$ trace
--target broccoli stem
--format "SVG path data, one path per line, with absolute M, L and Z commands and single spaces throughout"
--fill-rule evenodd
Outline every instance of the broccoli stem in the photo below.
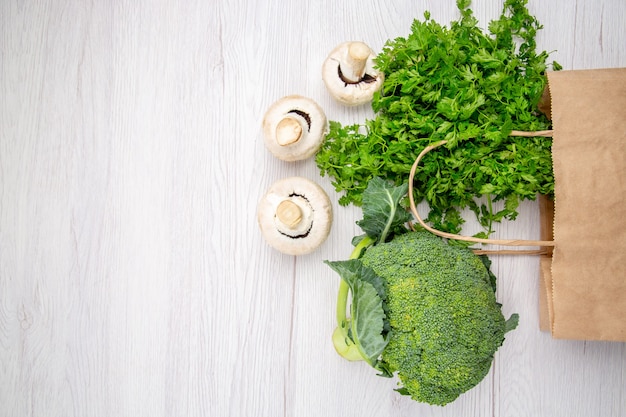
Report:
M 343 280 L 341 280 L 338 293 L 336 314 L 337 320 L 337 325 L 342 328 L 346 328 L 346 314 L 347 302 L 349 291 L 349 287 L 347 283 Z
M 337 322 L 337 327 L 333 336 L 333 343 L 338 353 L 345 358 L 351 360 L 364 360 L 358 351 L 358 347 L 351 341 L 348 334 L 349 320 L 346 316 L 348 299 L 350 288 L 343 278 L 340 282 L 338 293 L 336 314 Z M 358 259 L 361 255 L 364 249 L 373 244 L 376 240 L 366 235 L 355 247 L 349 259 Z

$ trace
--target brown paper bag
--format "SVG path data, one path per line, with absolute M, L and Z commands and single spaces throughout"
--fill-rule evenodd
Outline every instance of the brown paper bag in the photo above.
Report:
M 553 238 L 555 245 L 551 254 L 541 260 L 542 293 L 540 303 L 541 329 L 550 330 L 554 338 L 593 340 L 626 341 L 626 68 L 614 69 L 562 71 L 548 73 L 548 86 L 551 102 L 550 112 L 553 125 L 553 146 L 552 150 L 555 180 L 555 195 L 553 204 L 543 199 L 541 205 L 543 238 Z M 554 219 L 552 232 L 550 226 L 552 215 Z

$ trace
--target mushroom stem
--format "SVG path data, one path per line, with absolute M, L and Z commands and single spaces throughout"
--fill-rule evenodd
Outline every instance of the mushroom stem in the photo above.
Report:
M 364 77 L 367 60 L 371 53 L 369 46 L 362 42 L 351 42 L 348 48 L 348 53 L 346 59 L 346 65 L 341 67 L 341 71 L 344 79 L 349 82 L 359 83 Z
M 283 200 L 277 207 L 276 212 L 276 216 L 278 220 L 286 226 L 291 229 L 295 229 L 298 224 L 302 221 L 302 210 L 297 204 L 290 200 Z
M 281 146 L 286 146 L 294 143 L 300 140 L 301 136 L 302 138 L 303 129 L 299 121 L 291 117 L 285 117 L 277 124 L 275 132 L 276 138 L 276 142 Z

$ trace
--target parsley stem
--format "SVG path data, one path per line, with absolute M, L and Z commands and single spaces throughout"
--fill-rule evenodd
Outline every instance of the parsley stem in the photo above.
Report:
M 487 196 L 487 200 L 489 216 L 488 219 L 487 236 L 489 236 L 494 232 L 493 227 L 493 220 L 494 216 L 493 215 L 492 196 L 493 195 L 489 194 Z

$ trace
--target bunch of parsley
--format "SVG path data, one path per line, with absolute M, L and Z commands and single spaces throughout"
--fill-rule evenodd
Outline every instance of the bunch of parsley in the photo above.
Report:
M 536 53 L 535 36 L 541 26 L 526 8 L 527 0 L 505 0 L 501 18 L 490 22 L 487 32 L 478 27 L 468 0 L 456 0 L 461 17 L 447 28 L 432 20 L 427 11 L 423 21 L 414 20 L 409 36 L 388 41 L 375 60 L 376 67 L 385 73 L 384 85 L 371 102 L 376 117 L 362 125 L 345 125 L 331 120 L 329 134 L 316 156 L 316 162 L 321 174 L 330 176 L 336 191 L 343 193 L 338 202 L 343 205 L 361 205 L 363 192 L 372 178 L 381 177 L 398 185 L 406 182 L 412 165 L 419 153 L 428 145 L 446 139 L 447 144 L 426 154 L 415 175 L 415 201 L 426 200 L 431 208 L 427 220 L 440 230 L 459 233 L 463 222 L 459 210 L 466 208 L 473 210 L 485 230 L 481 235 L 486 236 L 492 231 L 491 225 L 504 219 L 515 219 L 520 200 L 534 198 L 539 194 L 552 196 L 554 183 L 551 155 L 551 139 L 544 137 L 511 137 L 512 130 L 534 131 L 549 129 L 550 121 L 536 108 L 545 88 L 548 52 Z M 495 201 L 504 201 L 500 209 L 494 211 Z M 552 63 L 553 69 L 559 70 L 558 63 Z

